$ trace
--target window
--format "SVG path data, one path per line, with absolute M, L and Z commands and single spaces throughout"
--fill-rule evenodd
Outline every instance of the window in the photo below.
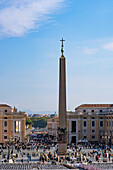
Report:
M 102 110 L 99 111 L 102 112 Z
M 4 133 L 7 133 L 7 130 L 4 130 Z
M 103 121 L 100 121 L 100 126 L 103 127 Z
M 102 136 L 100 136 L 100 139 L 102 139 Z
M 91 110 L 92 113 L 94 113 L 94 110 Z
M 7 121 L 4 121 L 4 126 L 7 127 Z
M 21 122 L 19 121 L 15 121 L 14 124 L 15 128 L 15 132 L 20 132 L 21 128 Z
M 95 125 L 95 121 L 92 121 L 92 127 L 96 126 Z
M 100 119 L 103 119 L 103 117 L 100 117 Z
M 92 139 L 95 139 L 95 136 L 92 136 Z
M 86 110 L 83 110 L 83 112 L 86 112 Z
M 72 136 L 71 139 L 71 143 L 76 143 L 76 136 Z
M 107 127 L 108 125 L 108 120 L 107 122 Z
M 113 120 L 112 122 L 112 127 L 113 125 Z
M 86 133 L 86 130 L 84 130 L 84 133 Z
M 93 134 L 95 131 L 96 130 L 92 130 Z
M 72 132 L 76 132 L 76 121 L 73 121 L 71 122 Z
M 84 136 L 84 140 L 85 139 L 88 137 Z
M 4 119 L 7 119 L 7 117 L 4 117 Z
M 111 126 L 111 121 L 109 121 L 109 126 Z
M 4 136 L 4 139 L 7 139 L 7 136 Z
M 83 119 L 87 119 L 85 116 Z
M 87 125 L 86 121 L 84 121 L 83 124 L 84 127 L 88 126 Z
M 92 119 L 95 119 L 93 116 Z

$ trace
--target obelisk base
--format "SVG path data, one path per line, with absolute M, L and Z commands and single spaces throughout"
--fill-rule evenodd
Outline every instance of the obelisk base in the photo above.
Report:
M 63 133 L 59 133 L 58 136 L 58 155 L 67 155 L 67 133 L 63 132 L 65 133 L 61 132 Z M 63 128 L 60 129 L 59 127 L 59 130 L 60 132 Z M 65 130 L 66 132 L 66 129 Z
M 61 156 L 59 155 L 63 156 L 67 155 L 67 143 L 62 143 L 58 144 L 58 155 Z

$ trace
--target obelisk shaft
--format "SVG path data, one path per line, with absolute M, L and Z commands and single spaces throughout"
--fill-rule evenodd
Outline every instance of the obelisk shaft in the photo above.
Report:
M 59 76 L 59 126 L 60 128 L 64 128 L 67 127 L 67 123 L 66 112 L 66 77 L 65 62 L 65 57 L 60 56 L 62 57 L 60 57 L 60 61 Z
M 62 56 L 60 57 L 59 70 L 59 120 L 58 135 L 58 154 L 61 155 L 66 155 L 67 153 L 67 122 L 66 107 L 66 72 L 65 57 L 63 55 L 64 50 L 63 49 L 63 41 L 64 41 L 62 38 L 61 42 L 62 40 L 62 50 L 61 48 Z

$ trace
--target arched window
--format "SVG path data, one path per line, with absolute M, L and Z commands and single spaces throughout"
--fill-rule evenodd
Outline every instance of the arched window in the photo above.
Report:
M 92 127 L 96 126 L 95 125 L 95 121 L 92 121 Z
M 84 121 L 83 124 L 84 127 L 88 126 L 87 125 L 86 121 Z

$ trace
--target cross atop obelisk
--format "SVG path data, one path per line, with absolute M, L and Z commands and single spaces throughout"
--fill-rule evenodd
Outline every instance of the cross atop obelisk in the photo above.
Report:
M 63 39 L 59 41 L 62 41 L 61 52 L 63 57 L 64 48 L 62 47 L 64 47 L 63 42 L 66 41 L 62 38 Z

